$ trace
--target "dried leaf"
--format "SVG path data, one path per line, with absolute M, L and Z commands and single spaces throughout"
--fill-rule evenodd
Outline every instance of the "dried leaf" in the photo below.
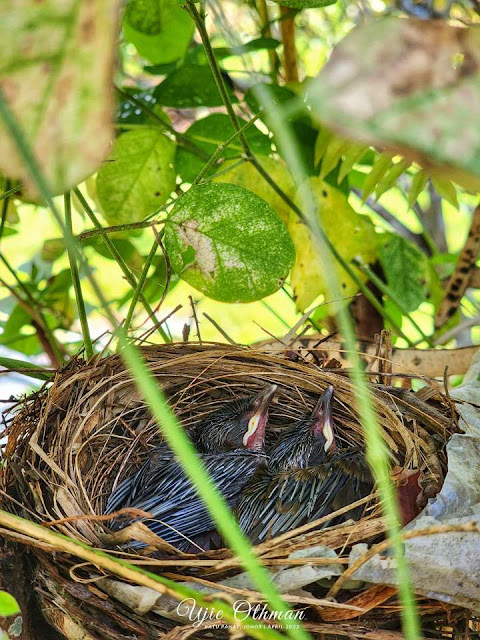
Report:
M 410 159 L 429 164 L 449 173 L 451 179 L 470 179 L 471 186 L 480 184 L 480 134 L 474 114 L 480 112 L 480 83 L 478 70 L 480 63 L 480 33 L 476 27 L 467 28 L 450 25 L 444 22 L 388 17 L 354 29 L 336 48 L 327 64 L 309 86 L 308 99 L 313 111 L 325 125 L 335 129 L 342 135 L 385 147 Z
M 0 4 L 0 85 L 10 106 L 33 150 L 39 164 L 54 194 L 59 194 L 76 185 L 95 171 L 108 152 L 112 136 L 112 118 L 113 108 L 111 83 L 114 45 L 117 36 L 116 19 L 119 1 L 99 0 L 95 3 L 76 0 L 36 2 L 32 0 L 6 0 Z M 38 197 L 37 189 L 9 134 L 0 125 L 0 170 L 9 177 L 21 180 L 25 188 L 24 193 L 31 198 Z

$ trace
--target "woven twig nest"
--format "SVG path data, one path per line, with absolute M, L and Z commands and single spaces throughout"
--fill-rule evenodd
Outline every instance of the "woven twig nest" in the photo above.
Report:
M 108 522 L 94 517 L 101 514 L 113 486 L 137 469 L 163 437 L 119 355 L 113 355 L 86 365 L 78 359 L 56 375 L 54 382 L 27 399 L 16 409 L 7 429 L 6 463 L 2 478 L 3 508 L 96 547 L 107 547 Z M 156 379 L 185 427 L 193 426 L 230 399 L 263 390 L 268 382 L 280 385 L 270 412 L 268 437 L 270 445 L 289 424 L 312 409 L 319 394 L 331 383 L 335 389 L 333 412 L 338 437 L 346 444 L 363 446 L 363 436 L 357 413 L 354 387 L 345 372 L 292 361 L 285 357 L 228 345 L 177 344 L 142 348 L 143 354 Z M 44 616 L 68 638 L 156 638 L 182 624 L 163 616 L 152 598 L 134 596 L 135 586 L 127 585 L 132 600 L 121 590 L 122 581 L 68 554 L 51 554 L 48 548 L 24 537 L 34 569 L 34 588 Z M 451 433 L 456 430 L 456 415 L 452 403 L 436 386 L 426 387 L 418 394 L 372 382 L 374 403 L 384 438 L 392 455 L 392 464 L 402 469 L 421 470 L 421 484 L 427 497 L 440 489 L 446 469 L 444 446 Z M 348 557 L 348 550 L 354 543 L 382 540 L 384 525 L 374 500 L 360 521 L 322 529 L 307 527 L 262 544 L 256 550 L 270 568 L 300 566 L 304 551 L 324 544 L 338 555 L 338 567 Z M 368 604 L 368 613 L 352 619 L 352 610 L 315 605 L 315 600 L 325 595 L 329 588 L 319 582 L 290 601 L 307 608 L 308 629 L 338 636 L 356 633 L 359 637 L 399 615 L 395 592 L 365 586 L 357 595 L 343 588 L 336 601 Z M 121 553 L 122 557 L 180 581 L 214 586 L 243 571 L 227 548 L 192 556 L 165 547 L 155 556 Z M 445 605 L 424 599 L 421 607 L 441 626 L 446 618 Z M 246 591 L 228 587 L 228 598 Z M 197 633 L 208 633 L 199 626 Z

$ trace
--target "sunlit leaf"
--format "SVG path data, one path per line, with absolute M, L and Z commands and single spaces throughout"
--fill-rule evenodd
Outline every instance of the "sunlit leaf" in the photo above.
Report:
M 407 199 L 409 208 L 413 206 L 421 192 L 422 192 L 427 182 L 428 178 L 427 172 L 422 170 L 418 172 L 413 176 L 410 188 Z
M 324 153 L 321 163 L 320 177 L 323 178 L 335 169 L 335 168 L 340 161 L 349 146 L 349 142 L 344 139 L 335 136 L 331 138 Z
M 75 185 L 94 172 L 109 151 L 112 135 L 112 84 L 114 43 L 117 37 L 116 15 L 119 4 L 117 0 L 98 0 L 94 2 L 67 2 L 26 0 L 19 5 L 18 0 L 4 0 L 0 5 L 0 85 L 54 193 L 61 193 Z M 20 157 L 11 136 L 0 125 L 0 170 L 7 176 L 21 180 L 27 198 L 37 197 L 38 193 L 30 174 Z
M 185 64 L 178 69 L 173 71 L 162 83 L 157 86 L 153 94 L 158 104 L 179 109 L 189 108 L 222 106 L 223 102 L 210 68 L 202 65 Z M 233 103 L 238 101 L 233 92 L 227 87 L 230 98 Z
M 108 162 L 102 165 L 97 177 L 97 192 L 104 216 L 110 224 L 119 224 L 141 220 L 155 211 L 166 202 L 175 187 L 175 174 L 174 165 L 175 143 L 164 135 L 159 128 L 143 128 L 125 133 L 117 139 Z
M 185 194 L 174 208 L 165 226 L 165 245 L 173 267 L 181 278 L 210 297 L 225 302 L 248 302 L 260 299 L 274 292 L 281 287 L 293 263 L 295 252 L 286 227 L 268 204 L 252 192 L 232 184 L 209 183 L 195 187 Z
M 430 21 L 390 17 L 369 22 L 355 29 L 337 46 L 328 62 L 317 77 L 309 84 L 307 96 L 313 111 L 320 121 L 343 135 L 387 148 L 408 158 L 441 169 L 453 180 L 469 177 L 470 183 L 480 185 L 480 133 L 476 121 L 471 115 L 480 112 L 480 32 L 475 26 L 468 28 L 455 26 L 443 21 Z
M 249 162 L 238 164 L 233 159 L 224 163 L 220 171 L 213 179 L 216 182 L 232 183 L 245 188 L 256 194 L 268 203 L 271 208 L 287 223 L 292 209 L 285 201 L 259 173 L 255 167 Z M 294 199 L 296 190 L 295 185 L 286 165 L 280 160 L 276 160 L 266 157 L 256 158 L 266 172 L 290 199 Z
M 363 187 L 362 199 L 365 202 L 369 195 L 371 194 L 382 179 L 387 171 L 392 165 L 392 159 L 390 155 L 386 154 L 381 154 L 375 162 L 370 172 L 366 178 Z
M 448 178 L 442 177 L 433 177 L 433 175 L 431 179 L 434 187 L 438 194 L 448 202 L 455 208 L 458 209 L 459 205 L 457 195 L 457 191 L 454 185 Z
M 217 147 L 231 137 L 235 131 L 229 117 L 225 114 L 216 113 L 194 122 L 185 133 L 192 142 L 205 153 L 207 159 L 216 151 Z M 184 147 L 178 146 L 175 161 L 176 170 L 185 182 L 192 182 L 205 164 L 205 160 Z M 244 134 L 252 151 L 256 154 L 267 155 L 271 152 L 271 140 L 253 125 L 245 130 Z M 222 156 L 226 158 L 235 156 L 239 157 L 243 154 L 243 149 L 237 137 L 225 150 Z M 239 119 L 240 125 L 246 124 L 244 120 Z M 216 166 L 212 169 L 216 171 Z
M 386 173 L 377 186 L 375 190 L 376 195 L 377 199 L 379 198 L 395 184 L 400 176 L 407 170 L 411 163 L 409 160 L 403 159 L 395 163 Z
M 393 234 L 388 234 L 388 238 L 379 251 L 380 260 L 388 285 L 403 304 L 407 311 L 414 311 L 425 298 L 429 270 L 427 257 L 415 246 L 400 236 Z
M 193 36 L 194 26 L 193 22 L 177 0 L 129 0 L 125 13 L 123 26 L 126 39 L 134 45 L 140 54 L 154 64 L 162 64 L 171 62 L 183 57 Z
M 353 168 L 355 164 L 361 160 L 368 148 L 369 147 L 362 144 L 355 144 L 353 142 L 347 150 L 346 149 L 341 165 L 339 172 L 338 181 L 340 184 L 350 172 Z
M 0 591 L 0 616 L 6 617 L 20 613 L 20 608 L 17 602 L 14 597 L 10 594 L 4 591 Z
M 360 256 L 365 263 L 372 263 L 376 257 L 376 236 L 374 228 L 369 219 L 357 213 L 350 205 L 346 196 L 341 192 L 318 178 L 310 178 L 310 184 L 318 205 L 317 213 L 319 224 L 345 260 L 349 262 L 355 257 Z M 321 294 L 328 296 L 326 281 L 324 274 L 326 268 L 308 229 L 295 214 L 292 213 L 288 227 L 296 249 L 296 261 L 291 273 L 291 281 L 298 309 L 303 311 Z M 347 297 L 356 293 L 358 287 L 340 265 L 335 264 L 342 294 Z

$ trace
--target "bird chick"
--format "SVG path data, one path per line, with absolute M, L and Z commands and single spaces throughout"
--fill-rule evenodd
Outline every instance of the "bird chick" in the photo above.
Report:
M 189 551 L 209 548 L 216 541 L 214 524 L 209 513 L 180 464 L 173 457 L 153 466 L 147 461 L 135 475 L 130 486 L 131 492 L 123 501 L 123 505 L 149 512 L 152 517 L 142 520 L 152 531 L 171 544 L 184 551 Z M 267 459 L 264 449 L 265 432 L 268 418 L 268 409 L 276 388 L 273 384 L 264 392 L 241 406 L 231 403 L 229 409 L 223 409 L 223 415 L 228 428 L 222 429 L 220 420 L 209 421 L 214 435 L 226 430 L 223 447 L 227 441 L 237 448 L 219 453 L 198 453 L 199 459 L 231 508 L 235 506 L 242 491 L 259 466 L 266 465 Z M 115 530 L 127 526 L 114 521 L 110 527 Z M 129 548 L 138 548 L 144 544 L 133 542 Z M 223 439 L 217 437 L 217 445 Z
M 245 397 L 225 403 L 221 408 L 214 412 L 188 433 L 197 450 L 201 453 L 221 453 L 245 447 L 243 439 L 249 429 L 254 430 L 255 424 L 263 422 L 266 427 L 270 403 L 276 391 L 277 385 L 269 385 L 265 390 L 254 396 Z M 172 459 L 173 455 L 169 447 L 165 442 L 151 450 L 147 460 L 137 472 L 123 480 L 116 488 L 108 498 L 104 513 L 108 514 L 126 507 L 130 507 L 137 502 L 149 484 L 157 469 L 162 470 Z
M 333 389 L 330 385 L 321 396 L 310 417 L 300 421 L 291 428 L 271 454 L 268 466 L 258 471 L 247 486 L 238 504 L 236 512 L 240 526 L 255 544 L 276 536 L 316 519 L 320 518 L 369 494 L 373 484 L 370 471 L 362 453 L 357 449 L 337 450 L 331 408 Z M 352 517 L 351 512 L 346 517 Z

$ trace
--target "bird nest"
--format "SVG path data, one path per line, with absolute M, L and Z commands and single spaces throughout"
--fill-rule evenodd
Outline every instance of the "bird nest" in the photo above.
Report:
M 68 552 L 63 538 L 53 542 L 51 536 L 55 531 L 97 548 L 110 548 L 114 554 L 154 573 L 232 602 L 239 598 L 253 602 L 261 601 L 233 553 L 226 548 L 189 556 L 164 543 L 141 524 L 130 525 L 151 545 L 140 554 L 120 551 L 113 541 L 103 511 L 113 486 L 139 468 L 163 436 L 119 354 L 88 363 L 76 360 L 55 375 L 55 380 L 17 405 L 5 429 L 8 439 L 1 479 L 3 508 L 42 526 L 50 538 L 14 525 L 2 531 L 6 538 L 26 549 L 27 570 L 34 586 L 35 602 L 45 619 L 65 637 L 103 640 L 168 637 L 219 637 L 229 631 L 211 630 L 212 619 L 195 624 L 177 613 L 177 599 L 184 597 L 162 585 L 136 579 L 103 558 L 96 563 L 84 548 Z M 354 386 L 345 370 L 295 361 L 286 357 L 229 345 L 177 344 L 141 348 L 147 363 L 185 429 L 200 422 L 230 399 L 260 392 L 270 382 L 279 386 L 270 411 L 267 446 L 271 445 L 286 427 L 312 409 L 320 393 L 330 384 L 335 388 L 333 415 L 338 437 L 347 445 L 363 446 L 364 440 L 359 418 Z M 334 601 L 325 598 L 348 562 L 349 549 L 359 542 L 370 544 L 383 540 L 385 528 L 375 494 L 362 502 L 367 506 L 361 519 L 323 528 L 314 522 L 254 547 L 291 606 L 302 609 L 306 629 L 333 637 L 353 636 L 374 638 L 378 628 L 398 628 L 400 609 L 395 588 L 344 582 Z M 385 384 L 387 379 L 378 378 L 370 384 L 380 427 L 402 486 L 409 486 L 409 477 L 415 477 L 422 492 L 414 495 L 414 502 L 433 496 L 441 487 L 446 469 L 444 445 L 457 426 L 454 406 L 437 385 L 426 385 L 417 393 Z M 420 612 L 432 629 L 452 630 L 464 613 L 436 601 L 419 598 Z M 322 579 L 327 565 L 334 573 Z

